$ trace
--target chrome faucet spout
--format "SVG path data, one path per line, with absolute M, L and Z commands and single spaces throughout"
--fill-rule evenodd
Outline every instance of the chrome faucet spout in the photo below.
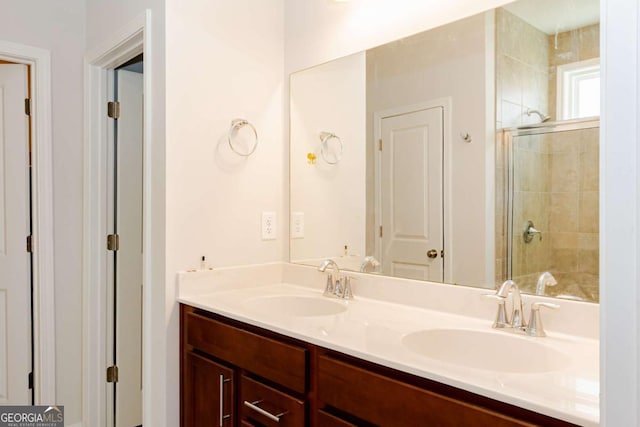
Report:
M 374 256 L 366 256 L 364 258 L 360 268 L 360 272 L 366 272 L 368 266 L 370 266 L 374 269 L 380 265 L 379 260 L 378 262 Z
M 337 285 L 339 286 L 340 275 L 340 271 L 338 266 L 336 262 L 331 259 L 325 259 L 317 269 L 321 272 L 325 272 L 328 267 L 331 266 L 333 270 L 333 273 L 328 275 L 326 288 L 324 292 L 324 296 L 328 296 L 332 295 Z
M 332 266 L 333 270 L 333 272 L 336 276 L 336 278 L 339 274 L 339 268 L 335 261 L 331 259 L 327 259 L 322 262 L 318 268 L 319 272 L 325 272 L 327 268 L 327 267 Z
M 523 308 L 521 294 L 518 286 L 513 280 L 506 280 L 500 287 L 495 294 L 506 299 L 511 293 L 512 299 L 512 313 L 510 318 L 511 326 L 516 329 L 523 329 L 526 325 L 523 315 Z
M 550 272 L 543 272 L 539 277 L 537 283 L 536 291 L 536 295 L 544 295 L 546 286 L 555 286 L 558 282 Z

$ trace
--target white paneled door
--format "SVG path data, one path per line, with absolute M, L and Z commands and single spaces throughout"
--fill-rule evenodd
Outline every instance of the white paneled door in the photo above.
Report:
M 115 296 L 116 307 L 115 326 L 115 357 L 120 377 L 115 387 L 115 427 L 134 427 L 142 424 L 142 285 L 143 281 L 142 260 L 142 252 L 143 214 L 142 210 L 143 190 L 143 73 L 121 69 L 116 72 L 117 76 L 117 95 L 120 106 L 120 116 L 117 122 L 116 179 L 115 209 L 116 227 L 119 238 L 119 248 L 116 253 L 115 284 L 116 289 Z
M 381 222 L 380 238 L 383 273 L 399 277 L 435 281 L 443 281 L 443 107 L 437 107 L 416 111 L 411 111 L 382 118 L 380 124 L 381 140 L 380 160 L 381 176 L 380 182 Z
M 30 292 L 30 257 L 26 247 L 26 239 L 30 232 L 29 163 L 29 121 L 25 111 L 25 100 L 28 96 L 27 75 L 27 65 L 2 63 L 0 67 L 0 404 L 31 404 L 28 376 L 31 370 L 31 315 Z

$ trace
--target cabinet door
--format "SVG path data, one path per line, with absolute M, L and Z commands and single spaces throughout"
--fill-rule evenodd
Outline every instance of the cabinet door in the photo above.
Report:
M 235 378 L 233 370 L 194 353 L 186 352 L 185 357 L 183 384 L 183 427 L 230 427 L 234 425 L 233 402 Z

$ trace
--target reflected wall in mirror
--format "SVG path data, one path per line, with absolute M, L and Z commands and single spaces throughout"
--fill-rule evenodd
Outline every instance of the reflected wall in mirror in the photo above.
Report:
M 577 267 L 559 267 L 558 257 L 583 257 L 580 247 L 597 245 L 597 231 L 554 231 L 557 249 L 534 261 L 509 240 L 524 213 L 514 211 L 522 189 L 512 186 L 518 179 L 518 161 L 509 162 L 522 135 L 511 132 L 512 144 L 508 146 L 503 128 L 562 123 L 566 120 L 598 114 L 599 84 L 598 53 L 598 1 L 556 0 L 521 0 L 507 6 L 296 73 L 291 76 L 290 164 L 291 168 L 291 261 L 316 266 L 324 259 L 333 258 L 342 269 L 434 281 L 492 288 L 507 277 L 517 278 L 532 293 L 531 278 L 547 270 L 555 274 L 561 286 L 547 289 L 547 293 L 597 301 L 597 272 L 589 271 L 589 286 Z M 547 143 L 537 175 L 551 183 L 549 176 L 575 176 L 568 157 L 584 158 L 586 150 L 573 148 L 553 161 L 553 144 Z M 560 191 L 549 190 L 549 210 L 562 211 Z M 542 217 L 536 224 L 546 238 L 555 226 L 551 219 Z M 560 250 L 562 238 L 579 241 L 571 255 Z M 588 214 L 597 218 L 597 207 Z M 597 188 L 588 190 L 597 196 Z

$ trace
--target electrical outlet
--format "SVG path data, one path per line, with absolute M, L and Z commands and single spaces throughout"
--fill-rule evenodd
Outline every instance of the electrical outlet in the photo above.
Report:
M 292 212 L 291 217 L 291 238 L 295 239 L 298 238 L 304 238 L 304 212 Z
M 276 212 L 262 212 L 262 240 L 276 240 Z

